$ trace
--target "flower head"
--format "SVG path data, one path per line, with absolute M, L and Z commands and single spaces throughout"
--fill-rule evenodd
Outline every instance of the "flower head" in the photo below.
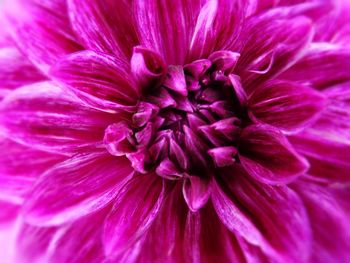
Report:
M 17 245 L 20 252 L 16 260 L 20 262 L 312 262 L 343 262 L 349 259 L 350 237 L 348 206 L 350 171 L 349 117 L 350 67 L 349 29 L 345 22 L 349 15 L 349 5 L 331 0 L 299 1 L 192 0 L 164 1 L 147 0 L 119 1 L 77 0 L 31 1 L 17 0 L 7 6 L 6 19 L 10 36 L 4 33 L 0 51 L 0 73 L 2 80 L 0 111 L 1 152 L 0 197 L 8 214 L 16 216 L 19 209 L 22 220 Z M 328 228 L 334 225 L 334 233 L 330 234 Z M 26 11 L 19 16 L 19 7 Z

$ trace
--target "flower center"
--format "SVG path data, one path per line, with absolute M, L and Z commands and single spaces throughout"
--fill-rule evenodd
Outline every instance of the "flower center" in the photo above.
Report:
M 232 165 L 236 161 L 237 147 L 237 140 L 240 134 L 242 117 L 245 113 L 245 98 L 242 94 L 239 77 L 232 74 L 238 58 L 238 53 L 226 51 L 214 52 L 208 59 L 199 60 L 184 66 L 169 66 L 165 74 L 155 83 L 145 91 L 135 113 L 133 115 L 131 123 L 120 123 L 109 126 L 106 131 L 105 138 L 106 147 L 111 154 L 119 156 L 126 155 L 131 162 L 135 170 L 141 173 L 147 173 L 154 170 L 158 175 L 168 179 L 177 179 L 189 175 L 205 176 L 208 171 L 220 167 Z

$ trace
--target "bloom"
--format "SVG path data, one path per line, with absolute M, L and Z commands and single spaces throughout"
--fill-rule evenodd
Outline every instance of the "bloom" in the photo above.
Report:
M 3 135 L 0 185 L 4 202 L 10 211 L 19 209 L 23 219 L 18 238 L 18 262 L 294 262 L 343 262 L 349 259 L 349 168 L 349 30 L 345 22 L 349 16 L 347 4 L 329 0 L 309 1 L 247 1 L 243 0 L 171 1 L 137 0 L 131 1 L 17 0 L 17 6 L 10 5 L 6 16 L 11 38 L 5 34 L 1 52 L 4 58 L 1 68 L 3 98 L 0 104 L 0 130 Z M 19 6 L 26 11 L 24 15 L 18 15 Z M 334 227 L 332 235 L 327 231 L 330 226 Z

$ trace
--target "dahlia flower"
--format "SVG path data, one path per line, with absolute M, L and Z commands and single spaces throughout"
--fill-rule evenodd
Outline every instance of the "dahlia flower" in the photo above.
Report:
M 16 221 L 16 255 L 12 262 L 88 263 L 147 262 L 282 262 L 293 263 L 350 262 L 350 254 L 350 81 L 350 7 L 348 2 L 332 0 L 99 0 L 17 0 L 8 2 L 5 8 L 0 44 L 0 205 L 0 221 L 4 224 Z

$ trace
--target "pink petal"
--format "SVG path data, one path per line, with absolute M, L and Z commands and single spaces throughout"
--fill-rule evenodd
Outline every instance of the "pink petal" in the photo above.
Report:
M 284 19 L 279 18 L 278 14 L 272 15 L 268 14 L 252 17 L 247 23 L 246 28 L 242 34 L 243 37 L 239 43 L 243 43 L 243 47 L 235 47 L 241 50 L 241 56 L 238 62 L 237 69 L 237 73 L 241 76 L 243 84 L 246 90 L 251 91 L 256 87 L 256 82 L 262 82 L 274 77 L 282 72 L 295 63 L 301 57 L 312 38 L 313 34 L 313 30 L 311 21 L 305 17 L 301 17 Z M 256 43 L 259 43 L 258 49 Z
M 239 159 L 243 166 L 253 178 L 264 183 L 271 184 L 277 184 L 289 182 L 293 180 L 300 175 L 306 172 L 308 168 L 308 164 L 305 159 L 298 155 L 286 138 L 277 130 L 269 126 L 259 125 L 251 125 L 244 129 L 241 135 L 239 149 Z
M 35 68 L 15 47 L 5 47 L 0 49 L 0 76 L 1 82 L 0 93 L 0 97 L 6 95 L 6 91 L 8 92 L 13 89 L 18 88 L 22 86 L 27 85 L 40 81 L 45 80 L 45 77 L 40 73 Z
M 139 242 L 135 244 L 118 257 L 110 262 L 128 262 L 132 263 L 137 262 L 168 262 L 170 263 L 185 262 L 185 247 L 183 243 L 184 226 L 185 224 L 188 208 L 183 199 L 181 189 L 182 185 L 178 182 L 170 191 L 164 200 L 161 207 L 149 228 L 142 236 Z
M 104 131 L 108 124 L 115 121 L 116 115 L 99 112 L 89 108 L 76 98 L 65 92 L 55 84 L 48 82 L 43 82 L 20 88 L 13 92 L 2 101 L 0 105 L 0 122 L 6 133 L 13 139 L 23 144 L 40 149 L 65 154 L 69 154 L 77 151 L 77 148 L 102 142 Z
M 218 262 L 245 262 L 244 255 L 236 239 L 235 235 L 230 232 L 220 221 L 212 206 L 207 206 L 196 213 L 189 212 L 186 220 L 185 237 L 185 245 L 187 262 L 201 262 L 205 263 Z
M 318 185 L 312 182 L 299 182 L 293 185 L 301 197 L 306 207 L 311 224 L 313 235 L 312 257 L 310 258 L 310 262 L 320 263 L 329 262 L 345 262 L 349 259 L 350 243 L 349 215 L 340 203 L 340 196 L 328 186 L 324 186 Z M 348 205 L 349 195 L 349 189 L 347 189 L 345 199 L 341 200 Z
M 104 151 L 99 152 L 92 152 L 84 154 L 80 154 L 64 162 L 57 165 L 45 173 L 39 180 L 25 204 L 25 220 L 31 224 L 43 226 L 57 225 L 74 220 L 81 217 L 92 213 L 106 206 L 115 196 L 122 183 L 134 172 L 128 160 L 122 157 L 117 158 L 110 155 Z
M 2 140 L 0 143 L 0 199 L 15 203 L 22 203 L 36 180 L 42 173 L 57 163 L 63 160 L 63 156 L 51 154 L 20 145 L 9 140 Z
M 234 158 L 237 153 L 237 149 L 235 147 L 227 146 L 226 147 L 222 147 L 214 148 L 208 151 L 208 153 L 212 158 L 214 162 L 217 167 L 222 167 L 229 166 L 235 163 L 235 158 Z
M 16 204 L 15 204 L 0 200 L 0 208 L 1 206 L 0 213 L 0 228 L 5 227 L 14 222 L 16 218 L 19 214 L 20 206 Z M 1 256 L 3 256 L 3 253 L 1 253 Z
M 135 30 L 135 23 L 133 19 L 133 11 L 131 5 L 128 1 L 117 1 L 113 0 L 99 1 L 91 1 L 69 0 L 68 2 L 70 17 L 74 30 L 85 48 L 106 53 L 113 54 L 119 59 L 129 61 L 132 52 L 132 48 L 138 44 L 138 41 Z
M 203 178 L 195 176 L 190 176 L 184 180 L 183 188 L 183 192 L 184 198 L 189 207 L 189 208 L 192 212 L 196 212 L 204 206 L 207 202 L 210 197 L 211 192 L 210 181 L 208 178 Z
M 336 84 L 350 80 L 349 70 L 350 72 L 350 63 L 347 62 L 350 60 L 350 50 L 324 43 L 319 45 L 315 44 L 301 60 L 280 77 L 283 78 L 302 83 L 310 86 L 313 88 L 323 89 Z
M 237 37 L 241 29 L 244 9 L 244 1 L 239 0 L 235 1 L 216 0 L 212 1 L 207 1 L 200 11 L 192 37 L 190 44 L 190 60 L 193 61 L 200 58 L 207 58 L 213 51 L 225 49 L 230 46 Z
M 50 74 L 53 78 L 66 85 L 81 99 L 92 107 L 106 111 L 112 111 L 129 106 L 135 105 L 140 94 L 129 71 L 129 66 L 124 62 L 104 53 L 97 53 L 93 51 L 83 51 L 65 57 L 56 64 L 50 72 Z
M 261 121 L 274 126 L 285 131 L 292 132 L 301 129 L 315 121 L 320 114 L 325 104 L 325 100 L 320 93 L 309 88 L 289 82 L 281 81 L 275 81 L 264 84 L 253 91 L 248 100 L 249 108 L 252 112 L 253 117 Z
M 178 65 L 183 65 L 185 61 L 190 43 L 190 38 L 195 26 L 195 19 L 197 16 L 202 5 L 202 1 L 199 0 L 187 1 L 182 0 L 169 2 L 165 1 L 141 0 L 136 0 L 134 8 L 136 20 L 138 25 L 138 31 L 141 44 L 150 49 L 162 55 L 167 64 Z
M 310 228 L 310 224 L 317 224 L 316 220 L 309 222 L 308 216 L 302 201 L 297 194 L 286 186 L 271 186 L 259 183 L 250 179 L 245 173 L 240 174 L 232 173 L 232 169 L 227 171 L 223 176 L 224 183 L 237 201 L 250 216 L 259 228 L 264 237 L 273 248 L 277 258 L 280 258 L 281 262 L 307 262 L 310 252 L 312 241 Z M 262 249 L 262 251 L 273 258 L 273 254 L 269 255 L 269 251 Z
M 134 47 L 132 56 L 131 61 L 131 70 L 140 86 L 142 87 L 142 91 L 146 91 L 155 87 L 162 78 L 166 71 L 166 66 L 162 58 L 156 53 L 140 46 L 137 47 Z
M 53 240 L 55 234 L 58 228 L 50 227 L 51 228 L 34 226 L 27 224 L 22 223 L 18 231 L 16 243 L 16 248 L 17 252 L 15 256 L 16 262 L 30 263 L 43 261 L 47 261 L 48 259 L 46 254 L 50 244 L 51 240 Z
M 325 94 L 329 101 L 327 107 L 316 123 L 311 127 L 302 133 L 293 136 L 289 139 L 297 150 L 307 158 L 311 165 L 309 174 L 326 180 L 332 182 L 349 182 L 350 176 L 350 155 L 349 157 L 350 143 L 350 82 L 327 90 Z
M 9 18 L 12 34 L 18 46 L 36 66 L 46 73 L 53 64 L 61 57 L 69 53 L 77 51 L 82 48 L 77 43 L 74 34 L 71 30 L 66 1 L 62 0 L 43 1 L 33 0 L 16 0 L 7 5 L 8 7 Z
M 267 249 L 270 249 L 260 232 L 254 224 L 244 212 L 239 208 L 238 204 L 234 203 L 224 192 L 216 182 L 213 182 L 212 193 L 211 199 L 216 212 L 219 218 L 224 225 L 232 232 L 243 237 L 245 239 L 250 243 L 256 245 L 262 246 Z
M 162 204 L 165 194 L 165 190 L 162 185 L 162 181 L 156 174 L 147 174 L 145 175 L 137 175 L 126 184 L 117 194 L 115 203 L 113 208 L 106 220 L 104 228 L 104 234 L 103 238 L 104 242 L 105 252 L 108 256 L 117 256 L 124 252 L 128 247 L 138 241 L 150 226 L 156 217 Z
M 102 224 L 108 210 L 108 209 L 101 210 L 94 214 L 84 217 L 69 224 L 63 225 L 59 227 L 41 227 L 24 224 L 20 227 L 17 239 L 17 249 L 18 249 L 16 261 L 26 263 L 41 262 L 64 263 L 73 263 L 88 262 L 95 263 L 102 262 L 104 258 L 102 243 L 100 238 L 102 230 Z

